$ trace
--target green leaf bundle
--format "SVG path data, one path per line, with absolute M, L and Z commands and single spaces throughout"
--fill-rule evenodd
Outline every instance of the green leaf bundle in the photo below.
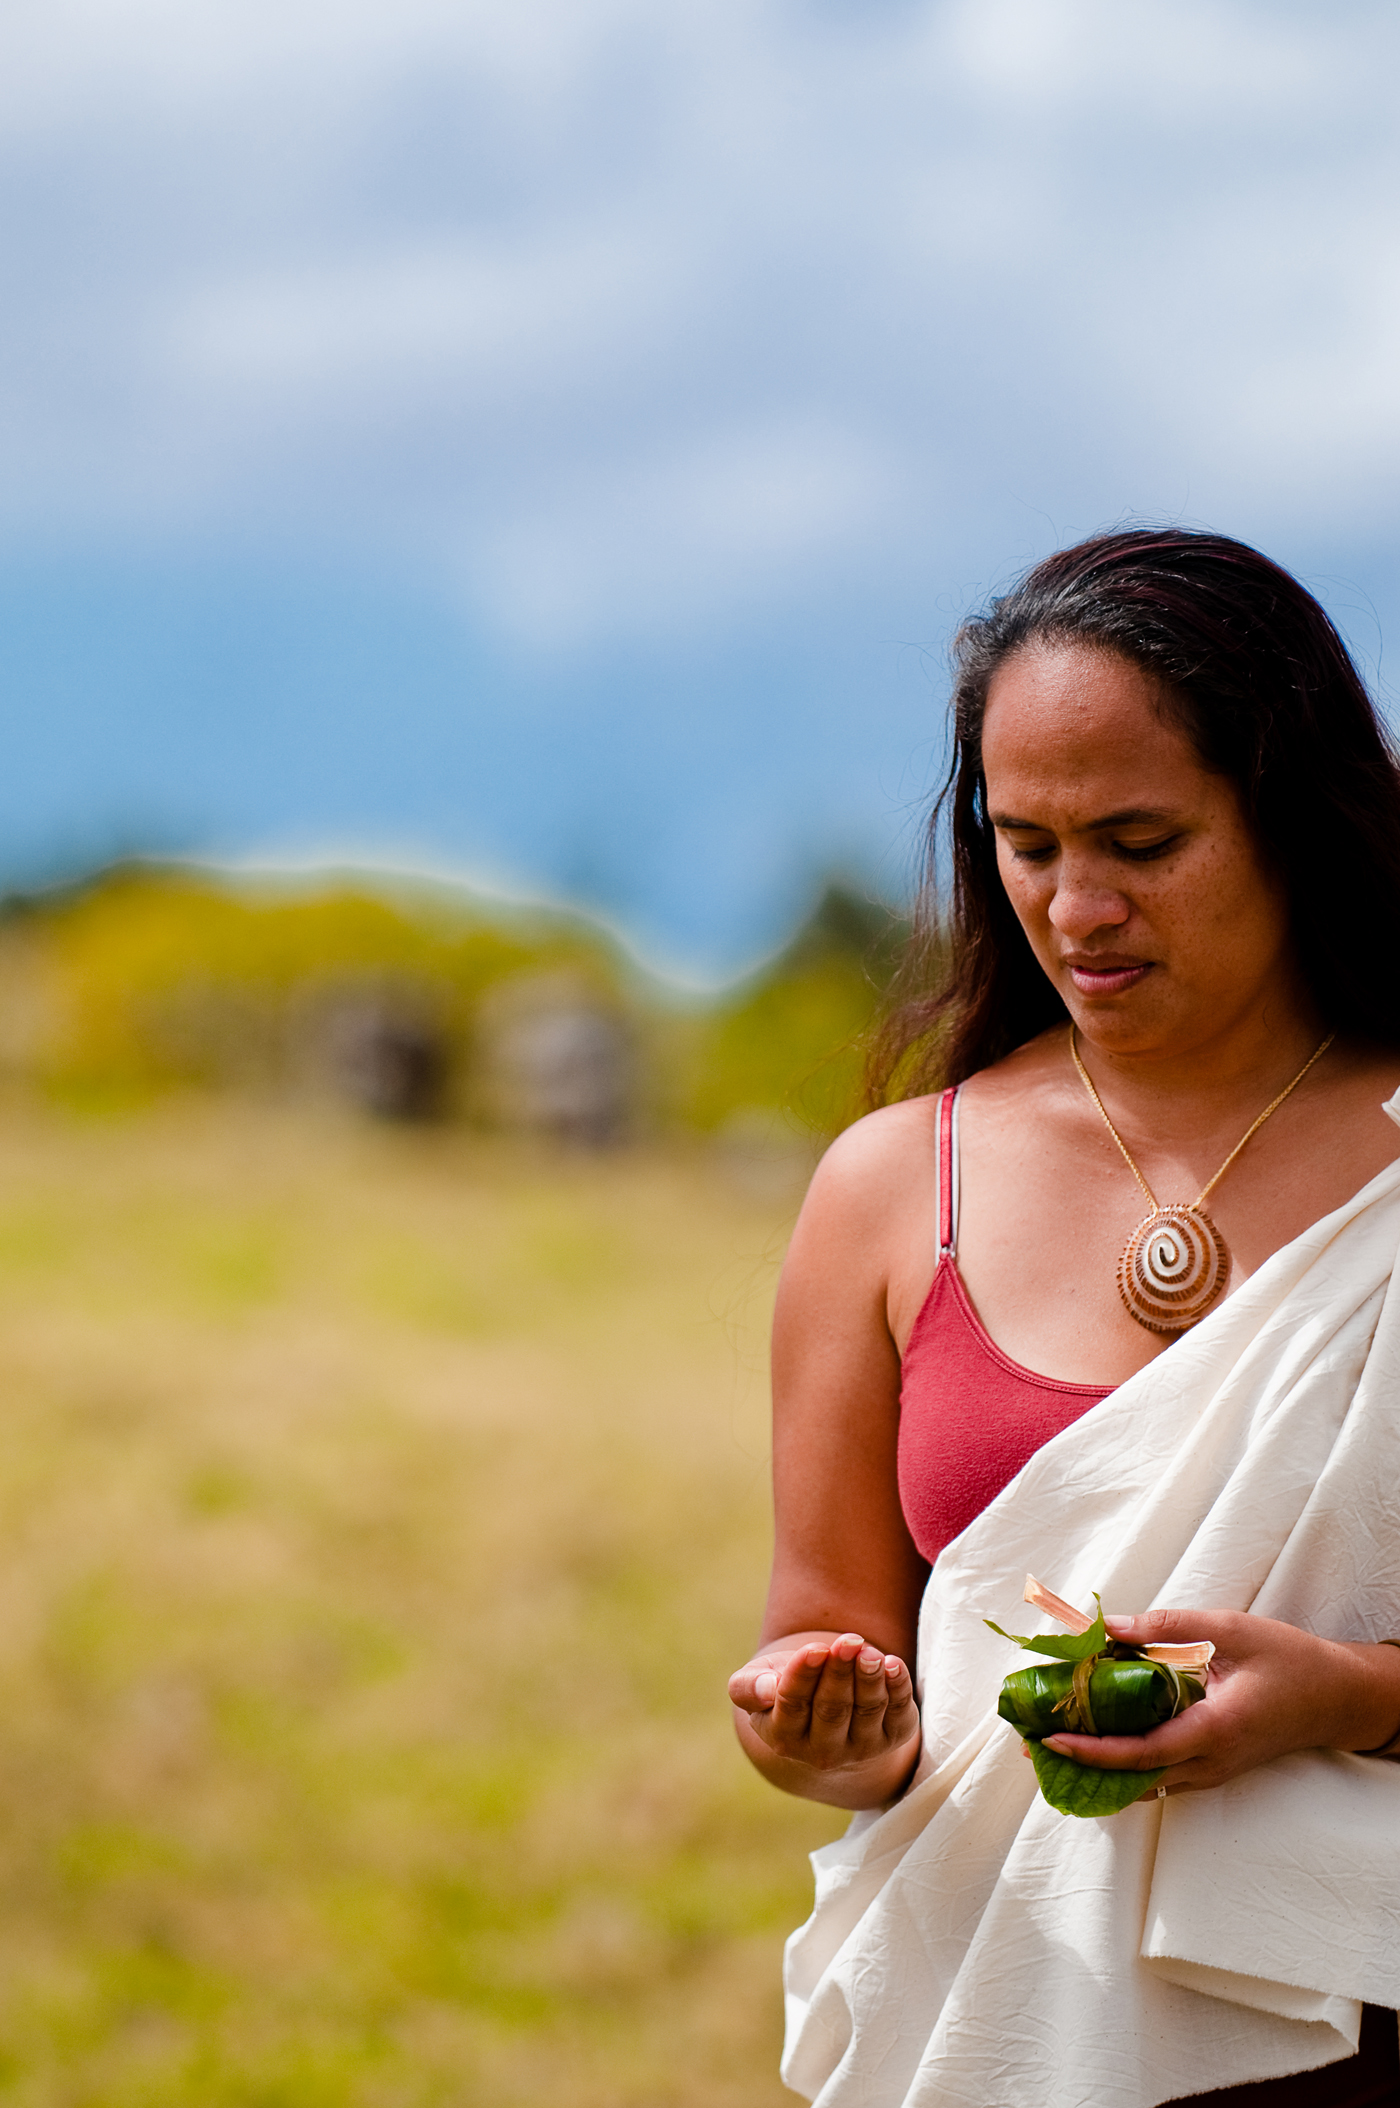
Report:
M 1108 1636 L 1098 1597 L 1096 1618 L 1080 1635 L 1013 1635 L 987 1619 L 989 1627 L 1026 1650 L 1049 1657 L 1048 1663 L 1010 1673 L 1002 1683 L 997 1712 L 1026 1739 L 1043 1797 L 1060 1812 L 1085 1817 L 1112 1815 L 1157 1786 L 1164 1771 L 1110 1770 L 1087 1766 L 1042 1747 L 1042 1738 L 1060 1732 L 1094 1735 L 1145 1735 L 1205 1695 L 1200 1676 Z
M 1141 1658 L 1116 1659 L 1101 1655 L 1090 1660 L 1088 1677 L 1080 1677 L 1069 1664 L 1058 1662 L 1014 1672 L 1003 1682 L 997 1712 L 1029 1740 L 1060 1732 L 1123 1735 L 1145 1735 L 1178 1711 L 1182 1678 L 1164 1665 Z

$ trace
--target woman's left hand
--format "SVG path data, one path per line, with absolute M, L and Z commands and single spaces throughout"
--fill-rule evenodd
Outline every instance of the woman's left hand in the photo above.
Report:
M 1204 1698 L 1147 1735 L 1094 1737 L 1062 1733 L 1045 1738 L 1045 1745 L 1085 1765 L 1111 1769 L 1167 1769 L 1162 1784 L 1169 1793 L 1215 1787 L 1291 1750 L 1320 1747 L 1363 1751 L 1383 1746 L 1400 1729 L 1400 1648 L 1327 1641 L 1282 1622 L 1247 1613 L 1156 1610 L 1137 1617 L 1107 1617 L 1110 1636 L 1141 1646 L 1207 1640 L 1216 1644 Z

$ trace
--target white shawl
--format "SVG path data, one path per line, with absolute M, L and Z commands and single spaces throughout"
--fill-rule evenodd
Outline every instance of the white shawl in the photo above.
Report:
M 1293 1753 L 1216 1790 L 1145 1801 L 1107 1819 L 1067 1818 L 1044 1804 L 1017 1735 L 994 1715 L 1001 1678 L 1026 1659 L 986 1629 L 984 1615 L 1016 1630 L 1026 1570 L 1078 1604 L 1098 1590 L 1110 1612 L 1165 1606 L 1253 1610 L 1338 1640 L 1400 1637 L 1400 1284 L 1391 1285 L 1400 1236 L 1400 1162 L 1273 1257 L 1195 1329 L 1047 1445 L 936 1562 L 921 1610 L 918 1651 L 926 1749 L 913 1786 L 887 1813 L 858 1815 L 843 1840 L 815 1853 L 816 1907 L 788 1944 L 786 2084 L 827 2108 L 1144 2108 L 1184 2095 L 1319 2066 L 1355 2051 L 1362 2000 L 1400 2009 L 1400 1765 L 1326 1750 Z

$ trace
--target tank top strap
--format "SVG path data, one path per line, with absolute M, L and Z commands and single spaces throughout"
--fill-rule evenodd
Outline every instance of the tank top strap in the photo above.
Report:
M 956 1256 L 959 1191 L 958 1103 L 961 1085 L 943 1091 L 939 1099 L 937 1161 L 939 1258 Z

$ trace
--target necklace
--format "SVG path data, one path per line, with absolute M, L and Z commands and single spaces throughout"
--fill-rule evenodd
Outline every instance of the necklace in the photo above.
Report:
M 1079 1056 L 1075 1026 L 1070 1024 L 1069 1049 L 1079 1075 L 1152 1210 L 1133 1231 L 1120 1256 L 1117 1269 L 1118 1292 L 1131 1316 L 1148 1330 L 1169 1334 L 1181 1332 L 1197 1323 L 1219 1296 L 1230 1271 L 1230 1253 L 1216 1225 L 1201 1206 L 1252 1137 L 1282 1104 L 1331 1045 L 1336 1034 L 1330 1032 L 1291 1081 L 1259 1115 L 1193 1203 L 1160 1206 L 1120 1136 Z

